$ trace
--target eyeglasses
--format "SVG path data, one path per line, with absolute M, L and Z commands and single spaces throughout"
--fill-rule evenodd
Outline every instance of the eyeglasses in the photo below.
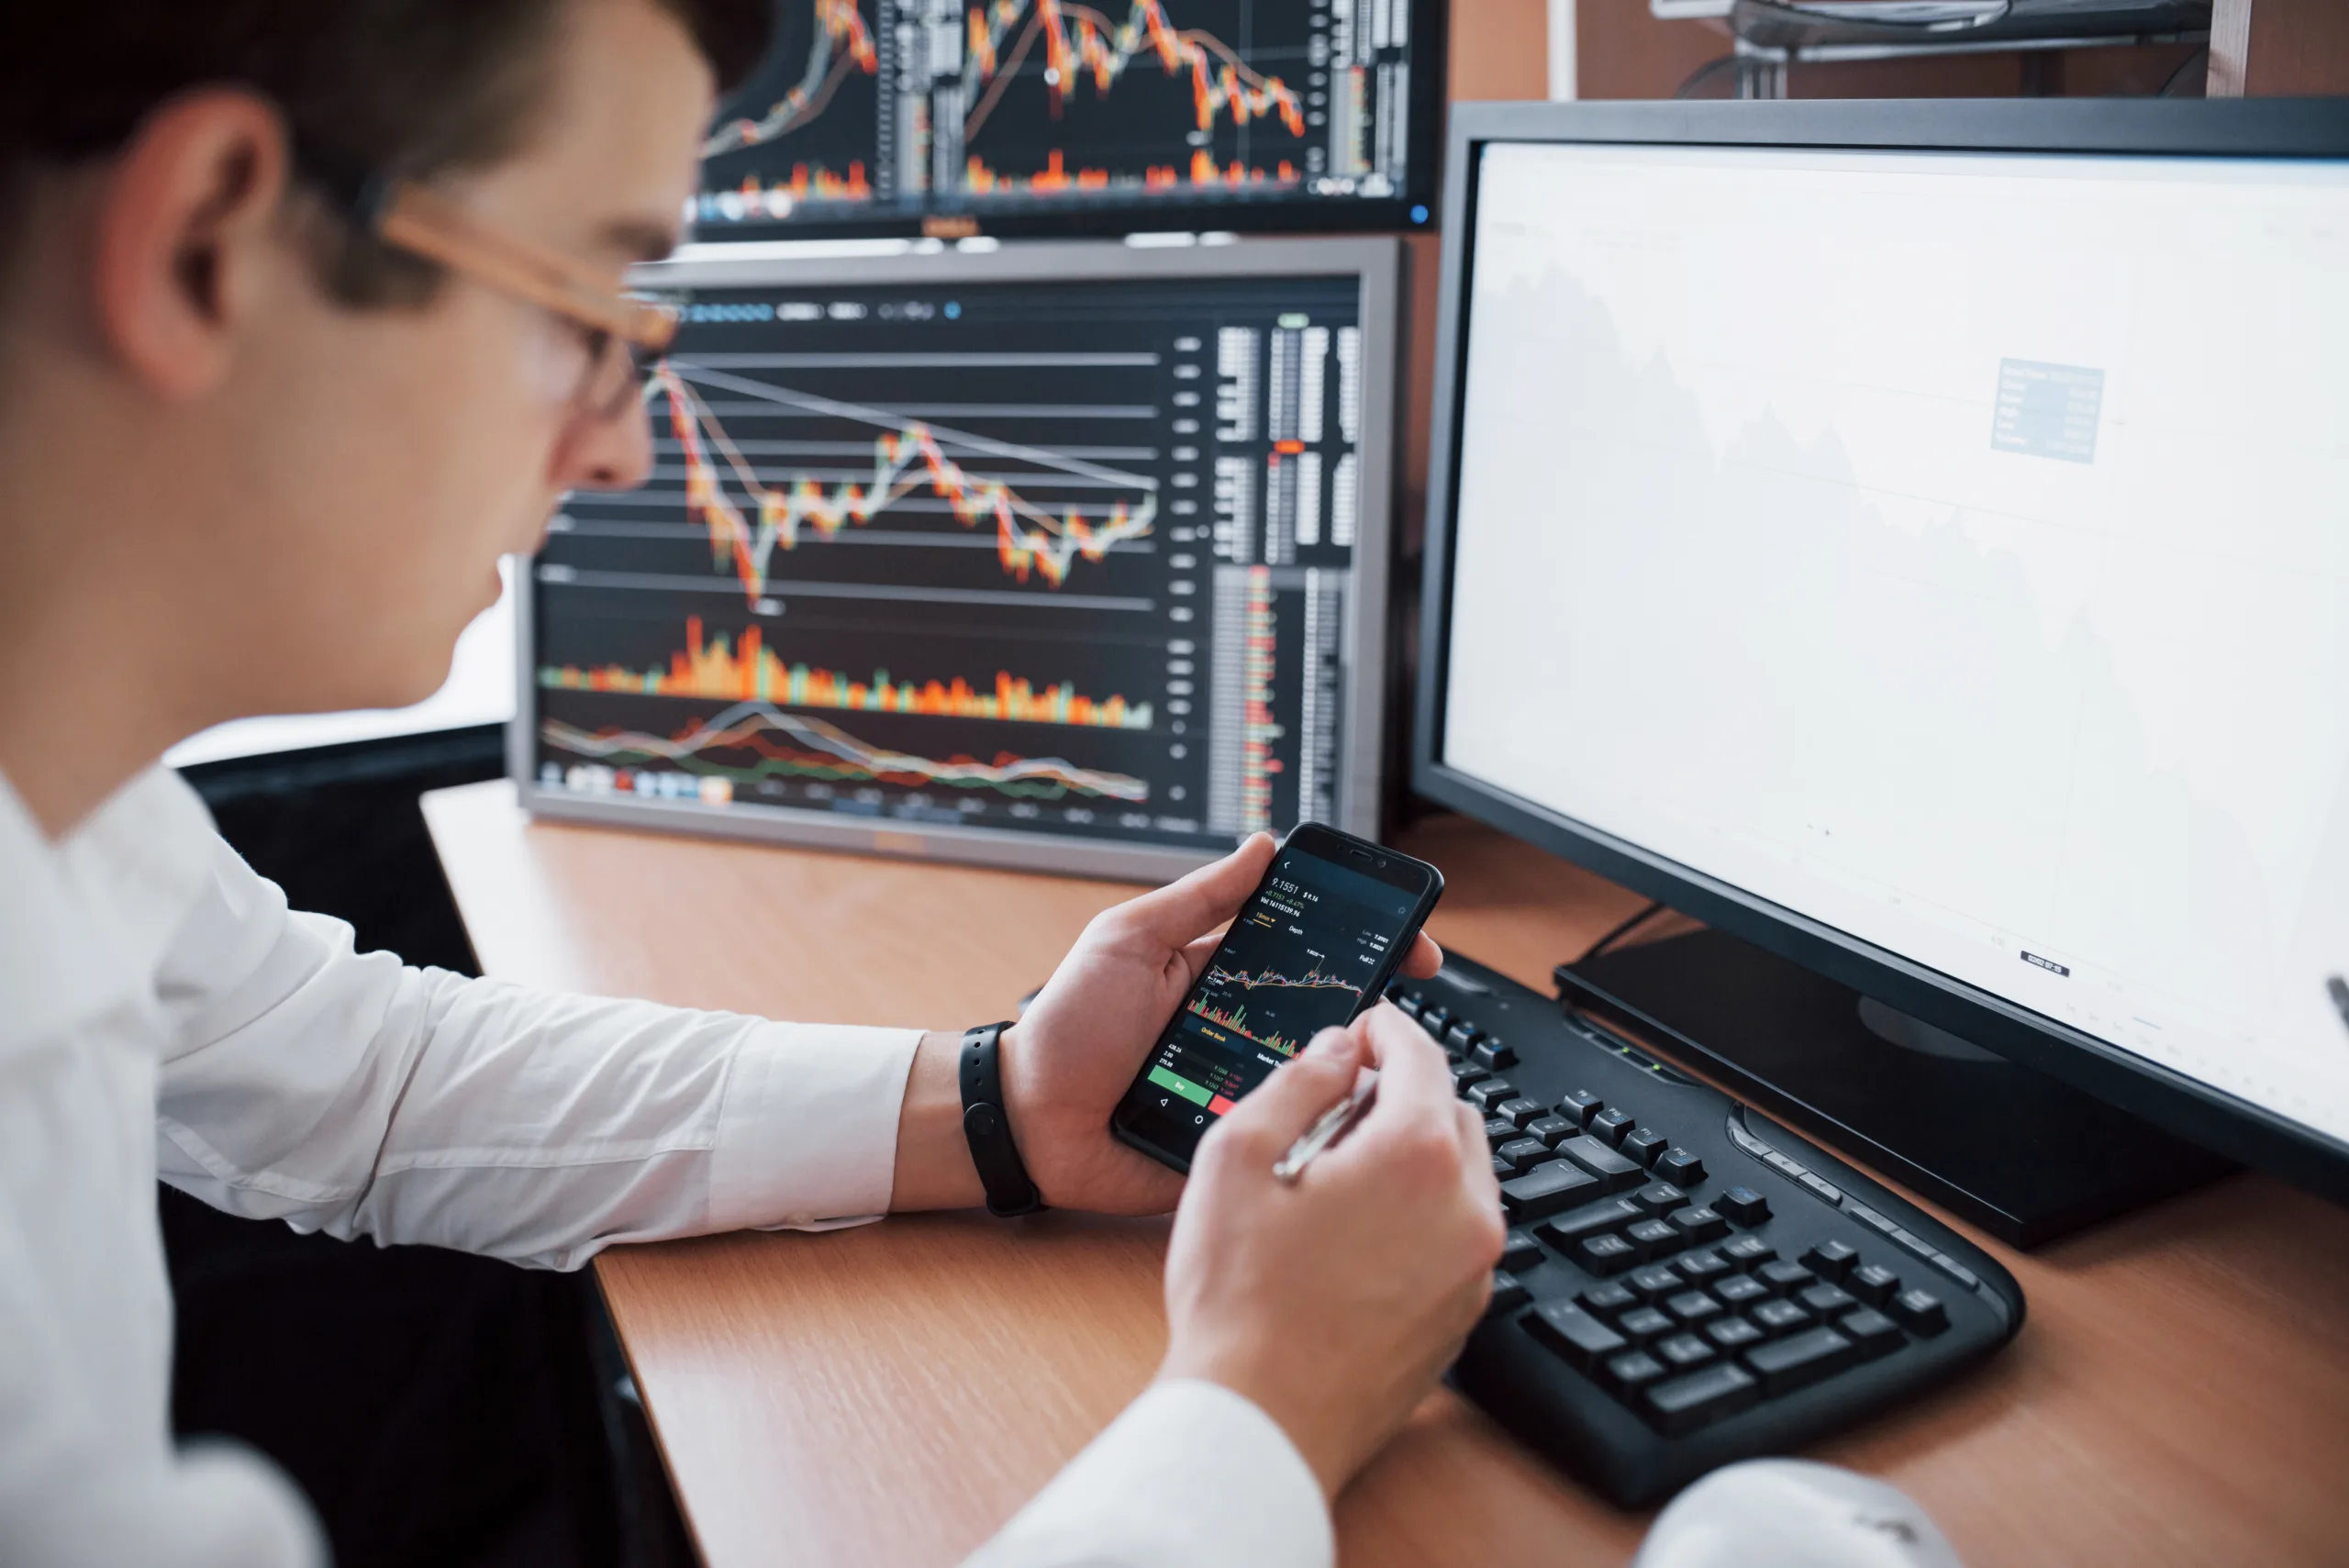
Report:
M 613 417 L 641 395 L 679 325 L 674 310 L 615 291 L 594 270 L 574 258 L 484 226 L 446 197 L 410 180 L 380 176 L 361 181 L 355 190 L 333 171 L 320 171 L 323 183 L 343 197 L 348 213 L 362 228 L 384 243 L 456 271 L 511 296 L 548 310 L 584 328 L 589 359 L 573 399 L 573 407 L 596 418 Z

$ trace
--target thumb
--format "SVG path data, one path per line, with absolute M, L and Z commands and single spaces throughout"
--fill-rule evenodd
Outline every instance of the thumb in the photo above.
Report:
M 1275 840 L 1266 833 L 1254 834 L 1230 854 L 1167 885 L 1130 901 L 1116 911 L 1127 928 L 1170 951 L 1176 951 L 1234 917 L 1262 878 L 1275 852 Z

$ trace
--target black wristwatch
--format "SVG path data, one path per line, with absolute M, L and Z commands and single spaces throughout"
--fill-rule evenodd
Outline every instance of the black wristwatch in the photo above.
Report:
M 999 1036 L 1010 1024 L 1007 1021 L 970 1029 L 962 1039 L 959 1067 L 963 1128 L 975 1167 L 985 1187 L 988 1210 L 998 1217 L 1008 1218 L 1032 1213 L 1043 1207 L 1038 1190 L 1030 1177 L 1012 1137 L 1001 1091 L 998 1050 Z

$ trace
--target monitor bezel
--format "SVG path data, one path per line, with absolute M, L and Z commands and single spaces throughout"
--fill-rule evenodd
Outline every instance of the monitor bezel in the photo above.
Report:
M 2146 100 L 1463 105 L 1454 108 L 1447 149 L 1426 535 L 1409 775 L 1413 792 L 1547 851 L 1919 1018 L 2035 1068 L 2178 1135 L 2337 1200 L 2349 1202 L 2349 1142 L 2221 1089 L 1486 782 L 1443 761 L 1442 741 L 1468 300 L 1481 152 L 1498 142 L 2331 160 L 2349 159 L 2349 100 Z
M 1403 245 L 1398 238 L 1261 240 L 1168 250 L 1107 242 L 1031 245 L 992 251 L 775 257 L 757 253 L 772 248 L 700 247 L 693 258 L 635 268 L 630 282 L 650 291 L 689 288 L 1119 281 L 1353 275 L 1363 337 L 1363 418 L 1355 556 L 1342 640 L 1347 661 L 1336 827 L 1375 840 L 1382 822 L 1387 617 L 1401 348 Z M 794 845 L 1135 881 L 1165 881 L 1215 860 L 1221 851 L 1004 828 L 937 826 L 745 803 L 718 810 L 652 798 L 584 797 L 537 783 L 534 738 L 540 717 L 535 660 L 537 574 L 525 562 L 515 599 L 517 706 L 507 732 L 507 767 L 524 808 L 551 818 L 678 830 Z
M 1413 38 L 1405 189 L 1395 196 L 1381 198 L 1320 198 L 1278 195 L 1233 201 L 1134 199 L 1015 212 L 926 196 L 918 210 L 865 218 L 785 219 L 738 223 L 696 233 L 697 241 L 718 243 L 865 238 L 962 237 L 1085 239 L 1116 239 L 1135 233 L 1383 234 L 1432 232 L 1438 222 L 1448 101 L 1449 0 L 1408 0 Z

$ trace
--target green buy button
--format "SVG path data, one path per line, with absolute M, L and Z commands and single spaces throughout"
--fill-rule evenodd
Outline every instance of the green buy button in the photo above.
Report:
M 1148 1075 L 1149 1081 L 1203 1106 L 1208 1105 L 1212 1097 L 1209 1091 L 1202 1086 L 1174 1073 L 1163 1066 L 1153 1066 Z

